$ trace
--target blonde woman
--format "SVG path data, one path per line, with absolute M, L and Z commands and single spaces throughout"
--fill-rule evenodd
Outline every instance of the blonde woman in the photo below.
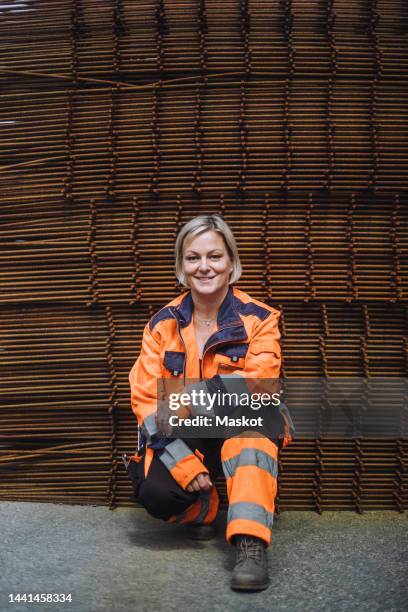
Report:
M 263 590 L 269 584 L 266 549 L 270 545 L 276 492 L 278 449 L 292 441 L 288 418 L 280 417 L 281 432 L 274 440 L 262 435 L 230 437 L 226 439 L 210 437 L 185 438 L 160 435 L 158 421 L 158 381 L 180 383 L 193 399 L 191 389 L 218 392 L 227 390 L 231 380 L 279 379 L 281 359 L 278 325 L 279 312 L 234 287 L 241 274 L 241 266 L 235 239 L 227 223 L 218 215 L 203 215 L 193 219 L 180 230 L 175 247 L 175 268 L 178 279 L 187 290 L 155 314 L 145 327 L 141 352 L 130 374 L 132 408 L 141 429 L 143 448 L 130 458 L 128 470 L 133 482 L 135 500 L 144 506 L 151 515 L 169 522 L 188 523 L 191 527 L 191 538 L 210 539 L 215 534 L 214 521 L 218 512 L 219 499 L 213 479 L 223 473 L 226 479 L 229 506 L 228 511 L 226 540 L 237 548 L 237 558 L 230 587 L 237 590 Z M 206 414 L 209 407 L 191 401 L 177 412 L 179 420 Z M 198 381 L 198 385 L 187 385 L 190 380 Z

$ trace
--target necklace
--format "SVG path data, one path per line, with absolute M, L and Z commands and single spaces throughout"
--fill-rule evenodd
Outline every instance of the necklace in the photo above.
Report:
M 202 319 L 198 317 L 196 316 L 198 315 L 194 315 L 194 319 L 201 323 L 205 324 L 208 327 L 210 327 L 211 323 L 216 321 L 216 319 L 215 318 L 209 319 Z

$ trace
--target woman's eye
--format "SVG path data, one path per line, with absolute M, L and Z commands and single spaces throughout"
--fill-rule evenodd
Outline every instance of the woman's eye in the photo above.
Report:
M 189 262 L 196 261 L 199 259 L 197 256 L 186 256 L 186 260 Z M 213 255 L 209 257 L 212 260 L 218 260 L 222 258 L 222 255 Z

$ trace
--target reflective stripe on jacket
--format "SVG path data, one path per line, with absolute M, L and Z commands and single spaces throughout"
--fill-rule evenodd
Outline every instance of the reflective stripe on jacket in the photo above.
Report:
M 130 373 L 131 403 L 147 445 L 147 454 L 145 462 L 146 474 L 152 457 L 152 449 L 156 449 L 161 459 L 183 489 L 201 472 L 208 472 L 202 462 L 181 439 L 164 439 L 159 437 L 155 418 L 158 406 L 158 380 L 167 378 L 200 379 L 199 359 L 193 323 L 193 302 L 190 292 L 185 292 L 155 314 L 144 329 L 141 352 Z M 218 329 L 207 341 L 203 350 L 201 371 L 202 379 L 211 379 L 215 376 L 230 375 L 239 375 L 249 378 L 279 379 L 281 363 L 280 334 L 278 327 L 280 312 L 237 289 L 230 287 L 226 297 L 219 310 L 217 320 Z M 285 434 L 283 447 L 291 441 L 290 424 L 285 417 Z

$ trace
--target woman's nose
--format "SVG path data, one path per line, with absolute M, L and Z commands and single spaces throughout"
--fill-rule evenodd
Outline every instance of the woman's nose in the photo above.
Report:
M 200 260 L 200 267 L 199 265 L 200 271 L 206 271 L 208 268 L 208 262 L 206 257 L 202 257 Z

